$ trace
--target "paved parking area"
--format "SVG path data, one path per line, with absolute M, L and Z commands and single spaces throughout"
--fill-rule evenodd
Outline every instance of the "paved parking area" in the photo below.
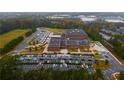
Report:
M 17 47 L 15 52 L 19 53 L 19 52 L 23 50 L 27 47 L 29 46 L 28 43 L 34 40 L 38 41 L 40 45 L 41 43 L 43 45 L 49 42 L 50 41 L 49 34 L 50 36 L 50 32 L 45 29 L 41 28 L 43 29 L 38 30 L 30 36 L 28 37 L 20 43 Z
M 31 64 L 33 65 L 29 64 L 31 65 L 23 65 L 23 68 L 25 72 L 27 72 L 31 70 L 35 70 L 43 68 L 43 69 L 47 69 L 51 68 L 55 70 L 69 70 L 73 69 L 77 70 L 81 68 L 81 66 L 79 65 L 66 65 L 68 66 L 61 64 Z
M 18 59 L 25 63 L 41 63 L 39 62 L 48 63 L 56 62 L 65 63 L 63 62 L 68 63 L 78 63 L 76 64 L 81 63 L 79 64 L 84 63 L 89 63 L 87 62 L 92 63 L 95 61 L 95 60 L 93 56 L 89 56 L 79 55 L 72 55 L 64 54 L 66 55 L 60 54 L 51 54 L 53 55 L 49 54 L 51 55 L 44 54 L 42 55 L 23 55 Z
M 26 71 L 36 69 L 43 68 L 47 69 L 48 68 L 53 68 L 57 70 L 67 70 L 74 69 L 78 69 L 82 67 L 84 68 L 84 67 L 88 68 L 87 64 L 88 65 L 89 64 L 93 64 L 95 61 L 94 57 L 90 55 L 77 55 L 61 54 L 52 54 L 46 55 L 48 54 L 45 54 L 41 55 L 23 55 L 18 59 L 20 60 L 26 65 L 23 65 L 23 69 Z M 89 72 L 93 72 L 93 70 L 92 69 L 88 69 Z

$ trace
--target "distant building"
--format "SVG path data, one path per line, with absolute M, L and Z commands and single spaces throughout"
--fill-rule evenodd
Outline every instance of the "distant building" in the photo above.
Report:
M 82 17 L 80 14 L 79 18 L 84 22 L 93 22 L 98 20 L 99 19 L 95 16 L 86 16 L 82 15 Z
M 103 20 L 107 22 L 120 23 L 124 23 L 124 19 L 120 17 L 107 17 Z

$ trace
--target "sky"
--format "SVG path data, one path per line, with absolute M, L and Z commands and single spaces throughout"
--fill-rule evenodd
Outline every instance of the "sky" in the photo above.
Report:
M 36 12 L 124 12 L 124 8 L 123 7 L 124 3 L 123 3 L 124 1 L 122 0 L 0 0 L 0 11 L 3 12 L 31 12 L 35 11 Z

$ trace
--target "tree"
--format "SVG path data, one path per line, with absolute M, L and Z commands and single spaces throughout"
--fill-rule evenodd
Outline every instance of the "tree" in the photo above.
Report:
M 37 40 L 36 39 L 35 44 L 38 44 L 40 42 Z
M 30 36 L 30 35 L 34 32 L 30 31 L 26 33 L 25 34 L 26 37 Z
M 5 80 L 21 79 L 25 78 L 23 77 L 24 75 L 24 73 L 21 67 L 22 66 L 18 66 L 19 62 L 15 59 L 19 57 L 15 56 L 5 55 L 7 56 L 5 56 L 1 59 L 0 60 L 0 79 Z
M 107 59 L 105 62 L 105 65 L 108 65 L 109 63 L 109 61 Z
M 38 47 L 35 46 L 34 49 L 36 52 L 38 49 Z
M 36 44 L 35 39 L 33 42 L 32 40 L 32 44 L 35 45 Z
M 30 46 L 28 49 L 31 53 L 32 49 Z
M 119 75 L 119 80 L 124 80 L 124 71 L 121 71 Z
M 19 44 L 24 38 L 25 37 L 20 36 L 12 40 L 3 47 L 5 48 L 0 49 L 0 53 L 1 55 L 6 53 L 10 51 L 15 48 L 15 46 Z
M 99 66 L 99 62 L 96 62 L 96 65 Z

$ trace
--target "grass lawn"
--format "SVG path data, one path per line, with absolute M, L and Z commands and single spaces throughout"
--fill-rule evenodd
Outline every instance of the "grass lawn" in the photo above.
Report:
M 23 50 L 19 53 L 24 54 L 42 54 L 43 52 L 43 50 L 31 51 L 31 52 L 25 49 Z
M 96 69 L 104 69 L 102 70 L 110 68 L 111 66 L 112 65 L 108 63 L 107 65 L 106 62 L 98 62 L 94 64 L 93 63 L 93 67 Z
M 6 44 L 12 40 L 20 36 L 24 36 L 26 32 L 31 31 L 31 29 L 15 29 L 17 30 L 13 30 L 1 35 L 0 36 L 0 48 L 3 48 L 5 44 Z
M 58 33 L 62 34 L 64 31 L 64 29 L 54 28 L 48 28 L 48 31 L 56 33 Z
M 22 54 L 42 54 L 45 48 L 45 46 L 41 47 L 43 48 L 38 48 L 36 52 L 35 49 L 32 48 L 30 52 L 29 49 L 25 49 L 20 52 Z
M 124 47 L 124 43 L 122 43 L 122 47 Z
M 98 59 L 102 59 L 104 57 L 100 55 L 95 55 L 95 58 Z
M 68 52 L 78 52 L 78 48 L 68 48 L 68 50 L 67 48 Z

